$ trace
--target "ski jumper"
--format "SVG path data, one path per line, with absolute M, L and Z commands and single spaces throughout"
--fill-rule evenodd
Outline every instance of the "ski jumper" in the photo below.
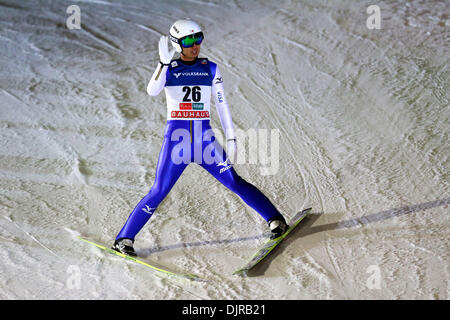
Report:
M 253 185 L 241 178 L 230 163 L 223 148 L 216 140 L 210 125 L 210 101 L 213 94 L 222 126 L 225 132 L 227 140 L 235 138 L 230 114 L 223 90 L 223 81 L 219 70 L 216 64 L 204 58 L 197 58 L 194 63 L 189 64 L 180 59 L 171 61 L 170 65 L 160 65 L 154 73 L 146 91 L 151 95 L 157 95 L 164 87 L 167 100 L 167 122 L 164 134 L 164 138 L 157 165 L 154 183 L 149 192 L 137 205 L 131 213 L 116 239 L 128 238 L 134 240 L 137 234 L 151 217 L 156 209 L 172 188 L 188 164 L 196 163 L 204 168 L 214 177 L 237 195 L 247 204 L 255 210 L 267 221 L 274 219 L 283 219 L 280 213 L 265 195 Z

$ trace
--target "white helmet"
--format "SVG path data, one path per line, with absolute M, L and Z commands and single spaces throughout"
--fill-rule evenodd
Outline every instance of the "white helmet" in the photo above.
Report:
M 183 19 L 175 22 L 171 27 L 169 31 L 170 39 L 173 46 L 177 52 L 181 53 L 182 49 L 180 44 L 180 40 L 184 37 L 194 34 L 202 32 L 201 27 L 195 22 L 189 19 Z

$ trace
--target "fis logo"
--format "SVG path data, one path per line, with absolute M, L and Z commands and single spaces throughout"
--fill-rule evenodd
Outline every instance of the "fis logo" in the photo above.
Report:
M 219 173 L 221 174 L 226 171 L 230 169 L 232 166 L 229 162 L 228 157 L 225 161 L 218 164 L 217 163 L 217 167 L 223 167 L 221 168 Z

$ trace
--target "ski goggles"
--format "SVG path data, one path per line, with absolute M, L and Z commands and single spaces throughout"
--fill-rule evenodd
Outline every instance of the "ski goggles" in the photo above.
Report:
M 193 46 L 194 44 L 199 45 L 201 44 L 204 38 L 203 32 L 197 32 L 199 33 L 192 34 L 179 39 L 178 42 L 183 48 L 189 48 Z

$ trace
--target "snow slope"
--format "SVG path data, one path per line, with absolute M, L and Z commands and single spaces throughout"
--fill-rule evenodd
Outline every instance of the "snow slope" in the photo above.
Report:
M 380 1 L 381 30 L 366 28 L 367 10 L 372 1 L 198 1 L 111 1 L 0 1 L 0 160 L 0 262 L 0 299 L 449 299 L 449 143 L 449 7 L 447 1 Z M 268 227 L 261 217 L 199 167 L 191 164 L 137 238 L 136 247 L 143 256 L 178 270 L 199 274 L 209 282 L 189 283 L 159 276 L 146 268 L 103 253 L 77 240 L 77 234 L 93 235 L 105 243 L 111 243 L 137 202 L 146 194 L 152 185 L 166 117 L 165 96 L 149 97 L 144 90 L 158 62 L 158 41 L 176 19 L 190 17 L 203 25 L 206 37 L 200 53 L 219 64 L 236 129 L 269 129 L 279 133 L 279 158 L 277 174 L 263 175 L 261 162 L 236 164 L 237 173 L 263 190 L 288 219 L 304 206 L 313 205 L 313 214 L 247 279 L 230 275 L 261 245 Z M 81 30 L 68 30 L 66 8 L 74 3 L 81 8 Z M 216 110 L 212 110 L 212 127 L 221 128 Z

